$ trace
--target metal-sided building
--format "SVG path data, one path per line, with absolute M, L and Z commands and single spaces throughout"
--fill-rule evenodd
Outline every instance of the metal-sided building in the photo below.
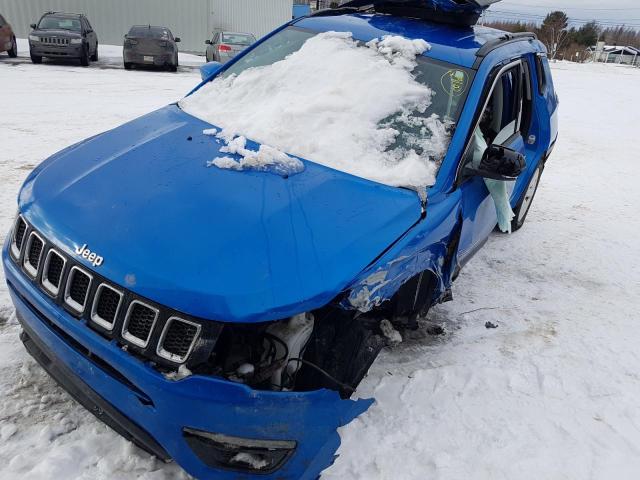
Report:
M 160 25 L 169 27 L 175 35 L 181 37 L 180 51 L 205 52 L 205 40 L 212 38 L 212 32 L 219 29 L 251 33 L 259 38 L 292 18 L 293 0 L 0 0 L 0 11 L 11 24 L 17 37 L 26 38 L 30 30 L 29 25 L 38 21 L 42 14 L 48 11 L 62 11 L 86 14 L 98 35 L 101 44 L 122 45 L 123 37 L 133 24 L 143 24 Z

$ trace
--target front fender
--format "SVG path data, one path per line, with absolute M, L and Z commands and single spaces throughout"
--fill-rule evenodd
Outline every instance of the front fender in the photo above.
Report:
M 456 250 L 448 248 L 458 237 L 461 225 L 461 192 L 457 190 L 449 194 L 442 194 L 429 201 L 425 217 L 418 222 L 381 256 L 360 273 L 347 290 L 348 293 L 341 302 L 342 308 L 364 312 L 370 311 L 393 297 L 403 284 L 419 273 L 426 271 L 431 271 L 437 280 L 433 297 L 437 299 L 450 288 L 452 277 L 457 265 Z

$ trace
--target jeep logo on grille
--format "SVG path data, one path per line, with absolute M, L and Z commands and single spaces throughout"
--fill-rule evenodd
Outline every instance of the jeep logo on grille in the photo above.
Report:
M 85 244 L 75 249 L 75 253 L 92 263 L 94 267 L 98 267 L 102 265 L 104 260 L 102 256 L 97 255 L 97 253 L 91 251 L 87 248 L 87 244 Z

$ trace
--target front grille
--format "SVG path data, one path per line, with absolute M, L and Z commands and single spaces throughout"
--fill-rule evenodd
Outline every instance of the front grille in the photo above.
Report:
M 25 221 L 22 216 L 18 216 L 14 225 L 11 247 L 11 253 L 15 260 L 19 258 L 24 242 L 25 234 L 27 229 L 27 225 Z
M 172 317 L 167 321 L 159 342 L 158 355 L 165 358 L 178 362 L 182 362 L 186 359 L 194 345 L 200 331 L 200 325 L 176 317 Z
M 224 326 L 218 322 L 197 319 L 162 306 L 113 284 L 82 264 L 82 259 L 69 256 L 57 247 L 52 245 L 34 229 L 20 214 L 13 227 L 11 256 L 17 265 L 21 265 L 26 273 L 37 286 L 48 295 L 49 299 L 76 317 L 86 321 L 87 326 L 110 341 L 114 340 L 132 354 L 143 357 L 164 368 L 174 368 L 185 363 L 190 367 L 200 364 L 208 359 Z
M 43 270 L 42 279 L 42 285 L 49 294 L 56 295 L 59 291 L 66 262 L 65 258 L 55 250 L 51 249 L 47 254 Z
M 67 282 L 65 296 L 65 302 L 74 309 L 77 313 L 81 314 L 85 309 L 86 303 L 92 278 L 90 274 L 79 268 L 74 266 L 71 270 Z
M 69 44 L 69 40 L 68 38 L 46 37 L 41 37 L 41 43 L 51 45 L 67 45 Z
M 39 269 L 44 245 L 44 242 L 40 236 L 35 232 L 31 232 L 27 241 L 26 252 L 23 265 L 25 270 L 32 278 L 36 278 Z
M 115 324 L 122 300 L 124 294 L 103 283 L 99 286 L 94 299 L 93 308 L 91 318 L 97 324 L 108 330 L 112 330 Z
M 124 324 L 123 329 L 123 337 L 133 343 L 143 347 L 147 346 L 151 332 L 157 319 L 158 314 L 158 310 L 139 301 L 135 301 L 130 304 Z

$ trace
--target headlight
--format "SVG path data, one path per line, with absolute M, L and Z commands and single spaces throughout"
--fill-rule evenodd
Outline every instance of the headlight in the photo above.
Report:
M 82 39 L 80 38 L 74 38 L 70 40 L 70 44 L 74 44 L 77 45 L 82 43 Z
M 41 38 L 35 35 L 29 35 L 28 37 L 30 41 L 37 42 L 39 42 Z

